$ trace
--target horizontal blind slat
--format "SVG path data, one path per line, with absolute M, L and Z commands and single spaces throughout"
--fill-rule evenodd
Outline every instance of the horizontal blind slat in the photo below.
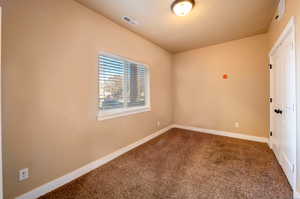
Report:
M 136 64 L 126 60 L 122 60 L 117 58 L 104 55 L 100 55 L 98 58 L 98 65 L 99 69 L 98 73 L 99 83 L 99 106 L 100 110 L 104 110 L 120 108 L 132 107 L 145 106 L 146 102 L 145 83 L 147 70 L 144 66 Z
M 100 110 L 106 110 L 120 108 L 124 107 L 123 91 L 124 69 L 124 61 L 114 58 L 106 56 L 100 55 L 102 56 L 99 56 L 98 66 L 99 68 L 98 72 L 99 84 L 99 106 Z

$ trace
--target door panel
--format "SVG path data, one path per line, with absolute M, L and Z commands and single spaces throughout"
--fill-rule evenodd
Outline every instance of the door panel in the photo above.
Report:
M 292 187 L 295 187 L 295 174 L 296 152 L 296 112 L 295 108 L 296 100 L 295 68 L 295 62 L 293 42 L 293 34 L 288 33 L 271 56 L 273 67 L 271 74 L 271 94 L 273 98 L 273 102 L 270 107 L 271 129 L 273 133 L 272 142 L 272 147 L 276 156 Z
M 271 113 L 273 116 L 273 134 L 272 141 L 273 145 L 273 149 L 278 160 L 280 160 L 279 152 L 280 150 L 280 144 L 279 142 L 281 138 L 280 139 L 281 132 L 280 134 L 281 128 L 281 121 L 279 116 L 273 111 L 281 109 L 280 108 L 280 85 L 281 77 L 280 79 L 281 67 L 281 62 L 279 54 L 281 54 L 277 51 L 276 51 L 273 57 L 273 70 L 272 68 L 274 85 L 273 92 L 273 104 L 272 108 Z
M 292 39 L 291 35 L 286 38 L 282 44 L 281 48 L 282 66 L 283 71 L 282 78 L 282 102 L 281 106 L 282 106 L 283 113 L 281 117 L 282 123 L 282 128 L 283 130 L 282 135 L 281 148 L 280 152 L 282 156 L 282 163 L 283 169 L 288 177 L 291 184 L 293 184 L 293 173 L 295 162 L 295 154 L 294 152 L 296 148 L 296 125 L 294 125 L 296 121 L 296 113 L 293 108 L 295 105 L 295 74 L 294 65 L 292 62 Z

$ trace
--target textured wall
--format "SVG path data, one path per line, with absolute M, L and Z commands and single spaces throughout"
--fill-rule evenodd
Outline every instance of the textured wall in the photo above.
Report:
M 267 34 L 264 34 L 256 36 L 217 45 L 198 49 L 185 52 L 174 55 L 173 60 L 173 81 L 174 87 L 173 117 L 174 123 L 184 125 L 210 129 L 234 132 L 262 137 L 268 137 L 268 78 L 267 55 L 268 43 Z M 222 79 L 222 74 L 228 74 L 230 78 L 226 80 Z M 240 128 L 235 128 L 235 122 L 239 122 Z
M 11 0 L 4 6 L 3 59 L 3 86 L 4 100 L 3 104 L 4 136 L 5 198 L 10 199 L 63 175 L 118 149 L 157 131 L 156 121 L 160 119 L 162 128 L 170 124 L 172 119 L 171 100 L 171 54 L 131 32 L 115 24 L 98 14 L 84 7 L 72 0 L 29 0 L 23 1 Z M 151 76 L 151 99 L 152 111 L 148 112 L 104 121 L 96 121 L 97 97 L 97 56 L 99 51 L 105 51 L 126 57 L 149 65 Z M 30 178 L 22 182 L 17 181 L 18 170 L 22 168 L 30 168 Z

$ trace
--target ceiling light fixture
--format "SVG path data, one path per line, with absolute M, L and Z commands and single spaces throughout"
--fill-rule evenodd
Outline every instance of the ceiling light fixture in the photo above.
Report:
M 193 8 L 195 4 L 195 0 L 175 0 L 171 6 L 171 10 L 176 14 L 174 15 L 181 16 L 186 16 Z

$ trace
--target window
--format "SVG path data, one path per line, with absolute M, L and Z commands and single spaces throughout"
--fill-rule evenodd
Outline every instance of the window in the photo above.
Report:
M 99 79 L 99 96 L 98 109 L 99 109 L 98 120 L 102 120 L 122 116 L 137 113 L 148 111 L 150 110 L 149 81 L 149 72 L 145 65 L 128 60 L 117 56 L 105 54 L 101 54 L 98 58 L 98 63 L 99 71 L 98 75 Z

